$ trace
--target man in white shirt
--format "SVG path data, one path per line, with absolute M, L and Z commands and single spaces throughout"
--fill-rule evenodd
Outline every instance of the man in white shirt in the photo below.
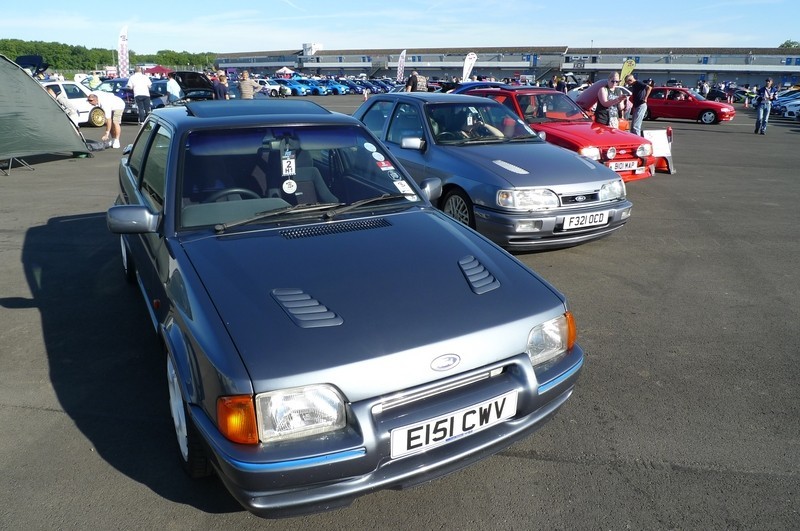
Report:
M 113 137 L 111 148 L 120 148 L 121 122 L 125 107 L 125 101 L 112 93 L 101 91 L 96 91 L 89 94 L 87 99 L 90 104 L 100 107 L 104 111 L 106 119 L 106 131 L 101 140 L 106 142 Z
M 143 67 L 137 67 L 136 72 L 128 79 L 127 87 L 132 89 L 138 110 L 138 121 L 141 126 L 145 119 L 152 109 L 152 104 L 150 96 L 150 90 L 152 83 L 149 77 L 145 74 Z

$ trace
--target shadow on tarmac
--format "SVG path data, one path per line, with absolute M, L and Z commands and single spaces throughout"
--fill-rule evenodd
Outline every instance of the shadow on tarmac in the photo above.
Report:
M 10 309 L 39 308 L 52 385 L 63 408 L 102 458 L 119 471 L 146 486 L 159 495 L 174 502 L 189 505 L 208 513 L 227 513 L 244 511 L 218 480 L 192 481 L 183 473 L 177 455 L 177 447 L 169 413 L 162 350 L 154 334 L 139 291 L 124 281 L 117 237 L 107 231 L 104 212 L 51 218 L 46 225 L 30 228 L 25 235 L 22 258 L 25 273 L 33 299 L 17 297 L 0 298 L 0 306 Z

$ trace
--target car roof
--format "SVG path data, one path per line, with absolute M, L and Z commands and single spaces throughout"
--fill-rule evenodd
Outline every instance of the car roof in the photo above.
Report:
M 506 86 L 504 87 L 481 87 L 470 89 L 470 92 L 475 91 L 487 92 L 491 93 L 498 92 L 498 93 L 503 92 L 510 93 L 508 92 L 523 93 L 564 93 L 549 87 L 518 86 Z
M 370 99 L 376 98 L 385 99 L 403 99 L 420 100 L 427 103 L 448 103 L 473 102 L 477 100 L 484 104 L 488 101 L 491 102 L 492 100 L 476 96 L 461 94 L 455 94 L 436 92 L 396 92 L 377 95 Z
M 177 128 L 214 127 L 224 127 L 232 125 L 252 126 L 259 125 L 306 125 L 310 123 L 317 124 L 362 125 L 359 121 L 348 115 L 332 112 L 313 102 L 293 99 L 255 99 L 253 100 L 232 100 L 220 101 L 210 100 L 189 102 L 184 106 L 166 107 L 153 111 L 153 115 L 171 124 Z

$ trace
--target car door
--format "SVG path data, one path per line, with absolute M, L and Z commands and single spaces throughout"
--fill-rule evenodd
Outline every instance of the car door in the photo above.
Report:
M 157 232 L 133 235 L 128 243 L 148 300 L 167 300 L 164 287 L 168 274 L 169 254 L 167 250 L 164 234 L 164 217 L 166 190 L 171 133 L 166 127 L 160 127 L 151 119 L 145 125 L 135 144 L 127 161 L 121 168 L 121 180 L 126 203 L 146 206 L 153 213 L 162 218 Z M 157 307 L 148 307 L 155 321 L 159 319 Z
M 675 89 L 670 91 L 667 97 L 667 101 L 669 105 L 670 113 L 670 118 L 687 119 L 696 119 L 698 113 L 696 109 L 696 101 L 691 97 L 689 93 L 683 90 Z
M 426 151 L 417 149 L 401 148 L 403 138 L 418 138 L 423 140 L 428 147 L 432 146 L 432 140 L 429 136 L 424 126 L 424 111 L 415 104 L 401 102 L 396 105 L 391 114 L 389 123 L 386 132 L 385 143 L 390 150 L 401 162 L 417 183 L 421 183 L 426 178 Z

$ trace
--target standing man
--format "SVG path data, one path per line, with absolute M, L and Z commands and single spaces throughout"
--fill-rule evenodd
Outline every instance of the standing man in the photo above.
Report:
M 758 134 L 765 135 L 771 109 L 771 103 L 775 98 L 775 92 L 772 86 L 774 81 L 770 78 L 767 78 L 764 86 L 759 88 L 756 93 L 757 95 L 756 100 L 758 103 L 756 109 L 757 113 L 754 134 Z
M 254 99 L 254 93 L 261 90 L 261 86 L 255 81 L 251 79 L 250 80 L 249 71 L 246 70 L 242 72 L 242 78 L 239 84 L 240 95 L 241 99 Z
M 167 83 L 166 88 L 168 95 L 168 102 L 173 103 L 181 99 L 183 95 L 182 91 L 179 84 L 176 79 L 174 72 L 169 72 L 168 77 L 169 79 Z
M 152 105 L 150 95 L 150 90 L 152 83 L 150 79 L 144 72 L 143 67 L 137 67 L 136 72 L 128 79 L 127 87 L 132 89 L 137 106 L 138 112 L 138 123 L 141 125 L 152 110 Z
M 107 130 L 100 140 L 106 142 L 113 137 L 111 148 L 120 148 L 121 125 L 122 117 L 125 107 L 125 101 L 112 93 L 103 91 L 96 91 L 89 94 L 86 101 L 95 106 L 99 106 L 104 112 L 106 120 L 105 126 Z
M 632 98 L 631 132 L 642 137 L 642 126 L 643 120 L 647 112 L 647 100 L 652 89 L 651 86 L 643 82 L 637 80 L 631 73 L 625 79 L 626 84 L 632 93 Z
M 427 92 L 427 81 L 425 77 L 418 74 L 418 73 L 415 69 L 409 77 L 405 87 L 405 91 L 408 92 Z

